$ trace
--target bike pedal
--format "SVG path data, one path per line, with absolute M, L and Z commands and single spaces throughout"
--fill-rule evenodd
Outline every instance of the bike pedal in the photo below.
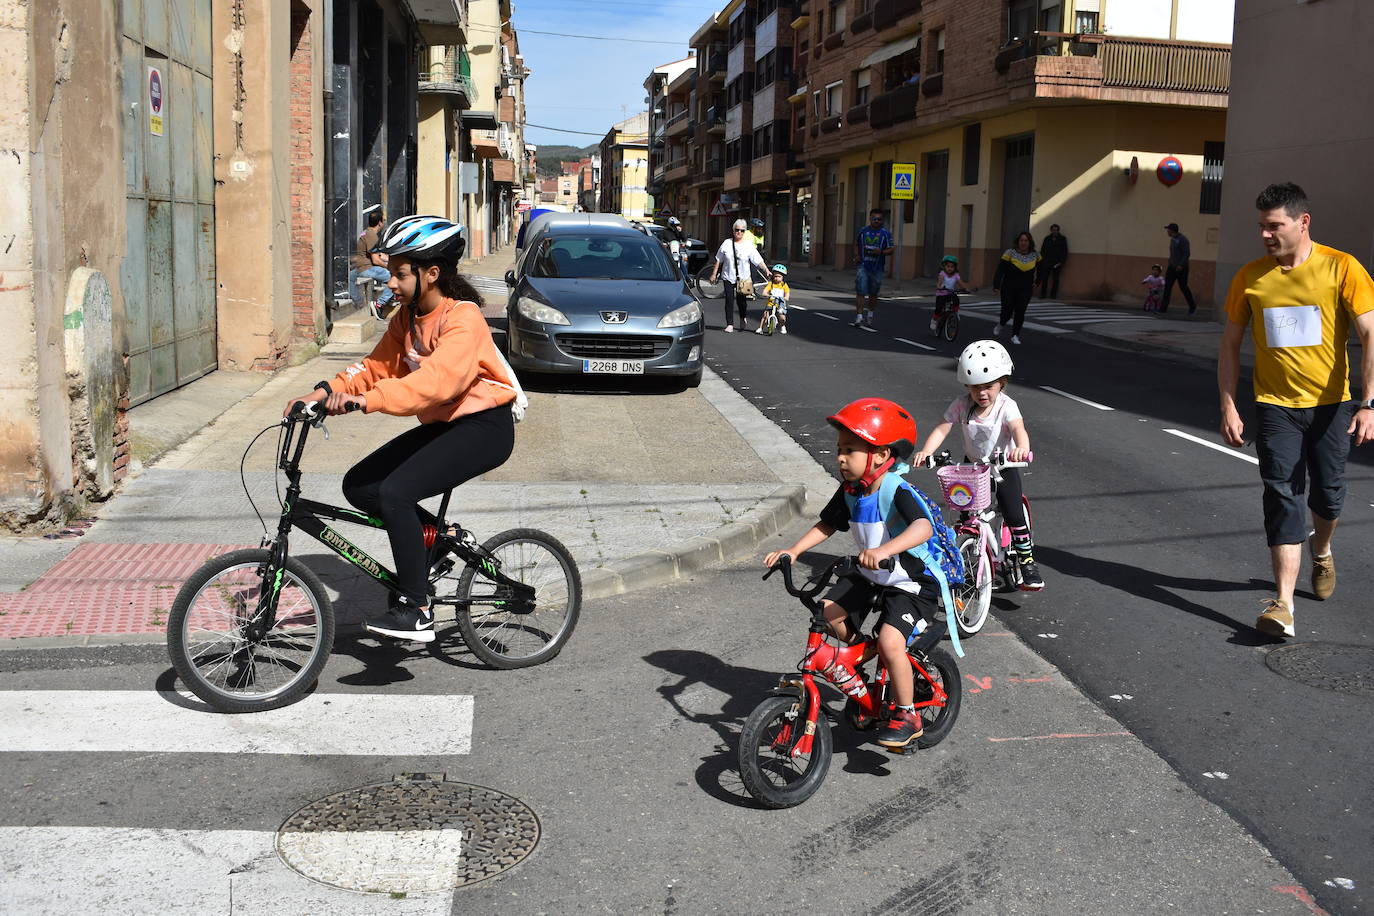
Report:
M 896 748 L 884 748 L 890 753 L 896 756 L 908 756 L 916 754 L 919 749 L 917 742 L 914 740 L 904 747 Z

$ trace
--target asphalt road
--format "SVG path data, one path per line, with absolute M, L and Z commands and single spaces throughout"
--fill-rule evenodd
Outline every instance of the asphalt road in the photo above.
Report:
M 1313 600 L 1303 566 L 1295 619 L 1309 675 L 1344 677 L 1345 693 L 1282 677 L 1265 663 L 1298 656 L 1270 655 L 1278 645 L 1251 627 L 1273 585 L 1263 536 L 1257 468 L 1233 450 L 1218 451 L 1179 433 L 1217 444 L 1214 369 L 1183 358 L 1111 347 L 1090 337 L 1091 325 L 1064 324 L 1055 333 L 1027 330 L 1012 355 L 1018 364 L 1011 391 L 1026 417 L 1037 461 L 1025 478 L 1034 513 L 1038 560 L 1048 585 L 1042 594 L 995 598 L 994 615 L 1171 764 L 1190 787 L 1230 812 L 1302 879 L 1329 913 L 1374 911 L 1374 781 L 1370 777 L 1374 629 L 1368 547 L 1374 512 L 1374 445 L 1355 453 L 1349 471 L 1350 491 L 1335 544 L 1340 587 L 1327 603 Z M 958 342 L 935 342 L 927 332 L 928 308 L 913 302 L 883 305 L 873 333 L 849 328 L 853 298 L 842 294 L 798 293 L 787 338 L 713 333 L 708 341 L 711 366 L 823 463 L 833 463 L 833 436 L 823 417 L 854 397 L 887 395 L 914 411 L 922 437 L 960 390 L 951 372 L 962 345 L 991 334 L 992 322 L 967 315 Z M 917 470 L 912 479 L 936 491 L 933 475 Z

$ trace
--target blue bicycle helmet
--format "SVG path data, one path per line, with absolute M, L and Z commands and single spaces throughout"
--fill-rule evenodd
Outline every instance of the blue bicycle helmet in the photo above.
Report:
M 455 263 L 461 259 L 466 247 L 462 226 L 441 217 L 429 215 L 411 215 L 399 219 L 389 226 L 372 250 L 376 253 L 404 256 L 423 261 L 450 261 Z

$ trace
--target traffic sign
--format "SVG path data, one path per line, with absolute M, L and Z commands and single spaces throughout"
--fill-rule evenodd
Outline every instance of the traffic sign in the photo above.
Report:
M 724 216 L 728 215 L 728 212 L 724 205 L 724 201 L 719 197 L 710 211 L 710 216 Z
M 890 196 L 892 200 L 914 200 L 916 169 L 915 163 L 893 163 L 892 168 L 892 180 Z

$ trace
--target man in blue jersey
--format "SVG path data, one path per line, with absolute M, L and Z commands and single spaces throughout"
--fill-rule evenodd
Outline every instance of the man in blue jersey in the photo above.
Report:
M 881 210 L 874 209 L 869 212 L 869 224 L 858 232 L 856 238 L 855 258 L 858 264 L 855 283 L 856 295 L 856 317 L 852 323 L 853 327 L 872 326 L 873 315 L 884 274 L 886 255 L 893 253 L 893 236 L 883 225 L 884 218 Z

